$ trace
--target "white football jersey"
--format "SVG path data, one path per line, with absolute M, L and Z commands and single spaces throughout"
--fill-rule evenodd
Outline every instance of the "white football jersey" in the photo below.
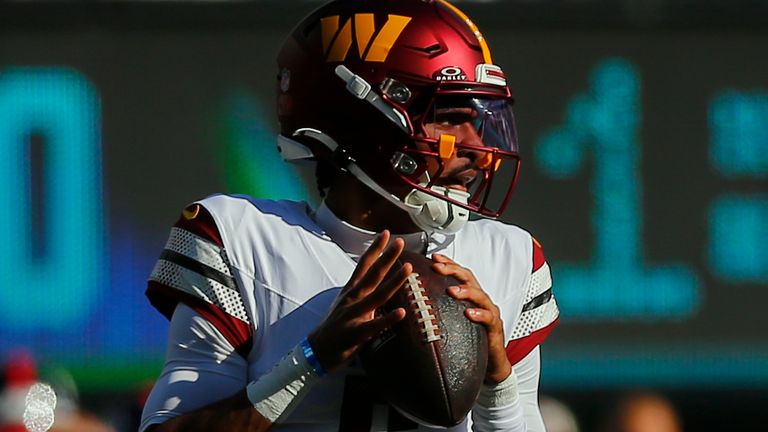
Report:
M 348 281 L 356 265 L 356 260 L 376 235 L 347 225 L 338 219 L 323 205 L 315 212 L 303 202 L 259 200 L 244 196 L 215 195 L 189 206 L 172 230 L 169 240 L 150 278 L 147 294 L 154 305 L 169 318 L 178 302 L 183 302 L 208 319 L 246 360 L 248 365 L 247 381 L 252 381 L 268 371 L 289 351 L 321 322 L 342 286 Z M 472 270 L 481 286 L 500 309 L 508 342 L 507 351 L 512 364 L 517 363 L 543 341 L 556 323 L 559 311 L 552 293 L 549 269 L 539 245 L 525 230 L 496 221 L 480 220 L 470 222 L 455 235 L 408 234 L 405 246 L 426 254 L 439 253 Z M 279 429 L 297 431 L 415 430 L 417 426 L 374 397 L 367 387 L 364 373 L 354 364 L 329 374 L 318 382 Z

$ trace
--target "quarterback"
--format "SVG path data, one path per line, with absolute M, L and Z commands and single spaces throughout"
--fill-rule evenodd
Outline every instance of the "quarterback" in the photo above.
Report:
M 214 195 L 189 205 L 183 211 L 149 279 L 147 293 L 152 304 L 171 321 L 165 366 L 144 408 L 140 431 L 395 431 L 430 430 L 434 427 L 416 422 L 375 397 L 356 359 L 361 346 L 405 317 L 402 307 L 383 314 L 376 311 L 401 288 L 413 269 L 410 264 L 395 264 L 404 249 L 431 257 L 433 270 L 461 282 L 447 290 L 452 297 L 474 302 L 464 316 L 487 329 L 489 358 L 483 386 L 469 416 L 452 431 L 544 431 L 537 403 L 541 344 L 556 324 L 559 312 L 552 294 L 550 272 L 539 243 L 525 230 L 496 220 L 508 203 L 517 178 L 519 160 L 511 93 L 503 70 L 493 62 L 488 44 L 474 23 L 458 9 L 442 0 L 335 0 L 317 9 L 298 24 L 279 52 L 277 73 L 278 149 L 287 162 L 314 162 L 322 201 L 315 209 L 302 202 L 261 200 L 248 196 Z

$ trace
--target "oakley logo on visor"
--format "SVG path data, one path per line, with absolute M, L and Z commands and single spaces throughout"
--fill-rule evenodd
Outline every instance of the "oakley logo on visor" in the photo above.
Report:
M 478 64 L 476 68 L 476 78 L 477 82 L 497 85 L 500 86 L 506 86 L 507 82 L 504 74 L 501 68 L 498 66 L 490 64 Z
M 323 50 L 327 62 L 341 62 L 345 60 L 354 40 L 356 42 L 359 58 L 371 62 L 385 62 L 390 50 L 411 19 L 410 17 L 395 15 L 388 15 L 388 19 L 381 29 L 377 30 L 375 26 L 374 14 L 368 13 L 359 13 L 350 18 L 340 27 L 340 19 L 338 15 L 321 18 L 321 26 Z M 354 26 L 351 24 L 354 19 Z

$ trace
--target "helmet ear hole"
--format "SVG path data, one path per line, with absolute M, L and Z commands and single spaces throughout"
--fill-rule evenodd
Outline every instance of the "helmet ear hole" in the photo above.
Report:
M 427 161 L 425 157 L 419 154 L 399 152 L 395 152 L 392 157 L 391 162 L 393 170 L 399 175 L 413 182 L 417 182 L 427 170 Z
M 395 152 L 392 158 L 391 162 L 394 169 L 401 174 L 408 176 L 412 175 L 416 172 L 418 168 L 418 164 L 415 159 L 411 156 L 402 152 Z

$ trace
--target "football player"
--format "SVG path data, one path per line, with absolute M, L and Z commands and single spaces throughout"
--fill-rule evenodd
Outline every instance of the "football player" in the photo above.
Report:
M 215 195 L 189 205 L 182 213 L 150 278 L 147 293 L 153 305 L 171 320 L 166 364 L 144 408 L 141 431 L 250 430 L 329 431 L 428 430 L 432 427 L 414 422 L 372 397 L 355 359 L 362 345 L 406 316 L 402 307 L 382 315 L 374 312 L 398 291 L 412 270 L 410 265 L 395 265 L 402 250 L 417 251 L 432 258 L 434 270 L 462 282 L 449 290 L 451 296 L 476 303 L 465 316 L 488 329 L 489 357 L 483 388 L 468 417 L 450 430 L 542 431 L 537 399 L 540 364 L 539 346 L 556 324 L 559 311 L 552 295 L 549 268 L 539 245 L 525 230 L 495 220 L 507 204 L 516 180 L 519 161 L 511 95 L 503 70 L 493 62 L 487 43 L 475 25 L 459 10 L 443 0 L 334 0 L 307 16 L 288 38 L 278 56 L 277 101 L 280 130 L 278 147 L 286 161 L 315 161 L 322 202 L 315 210 L 303 202 L 261 200 L 245 196 Z

